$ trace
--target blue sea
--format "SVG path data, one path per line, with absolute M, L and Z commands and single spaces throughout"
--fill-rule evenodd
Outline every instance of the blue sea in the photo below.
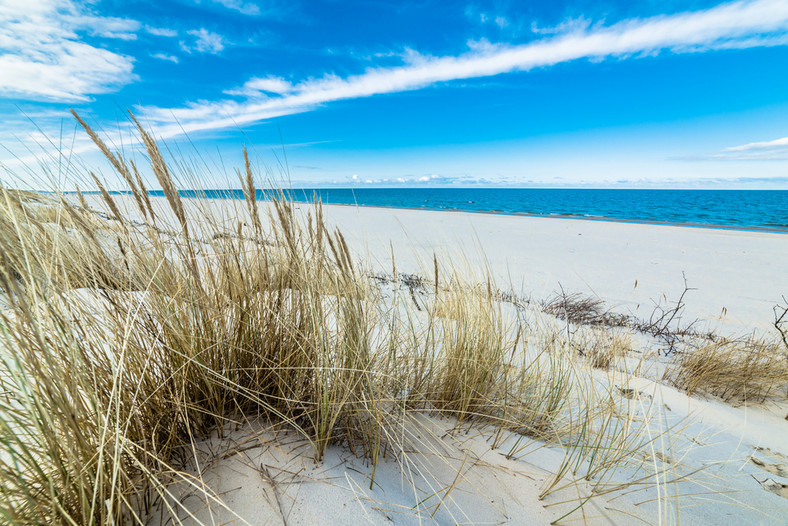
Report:
M 347 189 L 324 188 L 320 189 L 292 189 L 287 192 L 294 201 L 309 202 L 317 198 L 327 204 L 333 204 L 442 210 L 455 210 L 476 212 L 571 217 L 732 227 L 739 228 L 761 228 L 788 231 L 788 191 L 752 190 L 651 190 L 617 189 L 533 189 L 453 188 L 375 188 Z M 243 198 L 241 190 L 221 191 L 206 191 L 208 197 Z M 265 198 L 267 193 L 260 190 L 260 197 Z

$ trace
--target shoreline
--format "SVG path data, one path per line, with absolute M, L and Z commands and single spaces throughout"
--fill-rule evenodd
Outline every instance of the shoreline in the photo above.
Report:
M 386 205 L 371 205 L 355 203 L 338 203 L 321 201 L 322 205 L 376 209 L 471 213 L 480 215 L 506 216 L 557 219 L 567 219 L 587 221 L 678 227 L 719 230 L 788 234 L 788 226 L 751 225 L 693 222 L 666 221 L 632 218 L 618 218 L 606 216 L 566 214 L 550 214 L 497 210 L 471 210 L 445 207 L 441 208 Z M 180 190 L 181 197 L 188 199 L 234 201 L 243 200 L 243 194 L 235 195 L 241 189 L 227 189 L 225 190 L 211 190 L 211 192 L 228 192 L 224 195 L 213 195 L 195 196 L 196 190 Z M 292 199 L 294 204 L 312 205 L 312 201 L 297 199 Z M 272 199 L 267 198 L 264 190 L 258 190 L 258 193 L 263 192 L 262 196 L 257 198 L 263 202 L 270 202 Z M 163 192 L 156 190 L 147 192 L 152 197 L 163 197 Z M 128 192 L 118 191 L 109 191 L 114 195 L 128 195 Z M 87 195 L 95 192 L 82 192 Z M 68 195 L 75 192 L 63 192 Z
M 786 292 L 783 287 L 779 262 L 788 254 L 785 233 L 743 229 L 705 228 L 630 221 L 591 220 L 583 218 L 476 213 L 467 211 L 414 209 L 327 204 L 323 209 L 327 222 L 340 228 L 359 257 L 372 255 L 381 267 L 387 267 L 392 248 L 397 256 L 397 267 L 410 272 L 422 271 L 434 252 L 450 261 L 460 257 L 471 268 L 486 268 L 502 283 L 536 297 L 547 298 L 562 289 L 596 296 L 618 311 L 638 317 L 649 317 L 656 301 L 675 301 L 686 275 L 691 290 L 685 315 L 716 327 L 726 324 L 732 332 L 748 332 L 756 327 L 767 330 L 772 319 L 772 308 Z
M 750 226 L 725 225 L 709 223 L 691 223 L 637 219 L 613 218 L 605 216 L 583 216 L 567 214 L 542 214 L 522 212 L 495 211 L 489 210 L 468 210 L 453 208 L 438 208 L 395 206 L 336 203 L 321 202 L 322 205 L 391 210 L 404 210 L 432 212 L 468 213 L 482 215 L 523 217 L 553 219 L 566 219 L 588 221 L 677 227 L 754 232 L 774 233 L 788 235 L 788 227 Z M 292 200 L 294 204 L 312 205 L 309 201 Z M 198 198 L 199 199 L 226 199 L 216 197 Z M 264 202 L 271 202 L 267 198 Z

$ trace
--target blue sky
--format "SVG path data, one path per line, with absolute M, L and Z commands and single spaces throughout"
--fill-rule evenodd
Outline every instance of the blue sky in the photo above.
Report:
M 172 149 L 202 162 L 199 177 L 205 186 L 227 186 L 241 160 L 241 145 L 248 145 L 257 165 L 278 174 L 285 163 L 294 186 L 588 186 L 788 189 L 788 0 L 756 0 L 723 3 L 703 0 L 454 2 L 185 0 L 114 0 L 79 2 L 68 0 L 0 0 L 0 178 L 36 169 L 36 159 L 53 158 L 53 147 L 98 164 L 98 156 L 67 111 L 74 108 L 116 145 L 132 152 L 136 145 L 125 110 L 130 109 Z

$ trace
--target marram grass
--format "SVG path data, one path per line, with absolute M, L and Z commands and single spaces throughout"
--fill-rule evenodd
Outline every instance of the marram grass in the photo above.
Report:
M 319 203 L 304 218 L 283 195 L 269 204 L 260 205 L 249 159 L 238 174 L 245 198 L 229 219 L 208 207 L 183 201 L 176 178 L 152 137 L 139 126 L 151 169 L 165 195 L 166 209 L 153 202 L 135 164 L 114 153 L 79 119 L 125 183 L 131 197 L 119 200 L 91 173 L 96 199 L 81 194 L 40 194 L 0 189 L 0 506 L 0 519 L 7 524 L 145 524 L 154 511 L 190 516 L 168 489 L 175 483 L 188 484 L 219 500 L 181 469 L 189 462 L 190 444 L 231 424 L 262 418 L 289 427 L 309 441 L 313 457 L 319 462 L 331 442 L 343 444 L 376 465 L 387 450 L 398 450 L 399 427 L 410 414 L 425 412 L 452 418 L 458 426 L 492 427 L 496 444 L 511 436 L 528 436 L 565 449 L 565 462 L 543 490 L 545 496 L 573 476 L 606 482 L 618 466 L 631 461 L 649 440 L 609 391 L 600 392 L 576 357 L 580 345 L 596 367 L 607 368 L 626 350 L 627 339 L 597 329 L 584 341 L 572 341 L 562 328 L 532 322 L 504 307 L 489 276 L 486 287 L 472 287 L 451 269 L 440 272 L 437 258 L 427 301 L 416 309 L 408 296 L 385 300 L 354 258 L 341 232 L 327 229 Z M 694 367 L 689 357 L 675 374 L 679 379 Z M 761 364 L 756 357 L 746 362 L 751 369 Z M 689 390 L 697 385 L 674 379 Z M 508 452 L 516 458 L 519 440 Z

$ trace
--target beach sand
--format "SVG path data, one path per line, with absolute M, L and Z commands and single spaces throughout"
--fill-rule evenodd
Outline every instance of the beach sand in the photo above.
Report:
M 490 432 L 455 429 L 451 420 L 426 415 L 408 428 L 414 439 L 411 456 L 383 461 L 370 487 L 371 466 L 339 445 L 331 447 L 322 463 L 313 461 L 307 443 L 283 430 L 258 421 L 235 427 L 223 438 L 210 437 L 195 445 L 193 472 L 219 495 L 226 506 L 209 503 L 186 488 L 172 488 L 175 495 L 191 509 L 195 521 L 220 524 L 239 518 L 249 524 L 550 524 L 585 502 L 585 507 L 562 520 L 559 524 L 784 524 L 788 515 L 788 406 L 784 399 L 760 404 L 728 404 L 714 398 L 690 397 L 659 380 L 669 359 L 656 357 L 644 367 L 641 349 L 609 371 L 591 370 L 594 380 L 633 400 L 643 415 L 651 415 L 650 431 L 660 435 L 651 445 L 652 458 L 638 468 L 623 468 L 621 476 L 635 485 L 621 491 L 593 496 L 588 485 L 581 481 L 540 501 L 539 491 L 561 463 L 562 450 L 528 438 L 523 446 L 514 435 L 492 449 Z M 579 292 L 601 299 L 615 311 L 646 320 L 657 305 L 676 301 L 688 283 L 684 320 L 699 320 L 698 327 L 733 335 L 770 330 L 774 307 L 787 293 L 788 236 L 783 234 L 614 222 L 325 205 L 325 222 L 341 229 L 357 259 L 372 263 L 371 272 L 391 272 L 393 251 L 397 272 L 431 275 L 433 256 L 483 280 L 487 268 L 500 286 L 532 300 L 530 308 L 562 289 L 567 293 Z M 207 207 L 233 225 L 237 202 L 188 200 L 190 206 Z M 305 215 L 314 211 L 307 205 L 295 205 Z
M 340 228 L 360 256 L 377 260 L 381 268 L 390 269 L 390 246 L 394 247 L 397 266 L 404 272 L 431 273 L 432 253 L 473 270 L 489 268 L 501 287 L 508 285 L 520 293 L 543 299 L 563 289 L 568 293 L 579 292 L 600 298 L 617 311 L 648 319 L 656 302 L 676 301 L 684 288 L 683 274 L 692 290 L 686 294 L 686 322 L 697 318 L 711 329 L 721 325 L 734 332 L 769 328 L 773 321 L 773 306 L 788 294 L 788 234 L 622 222 L 455 212 L 324 205 L 326 219 Z

